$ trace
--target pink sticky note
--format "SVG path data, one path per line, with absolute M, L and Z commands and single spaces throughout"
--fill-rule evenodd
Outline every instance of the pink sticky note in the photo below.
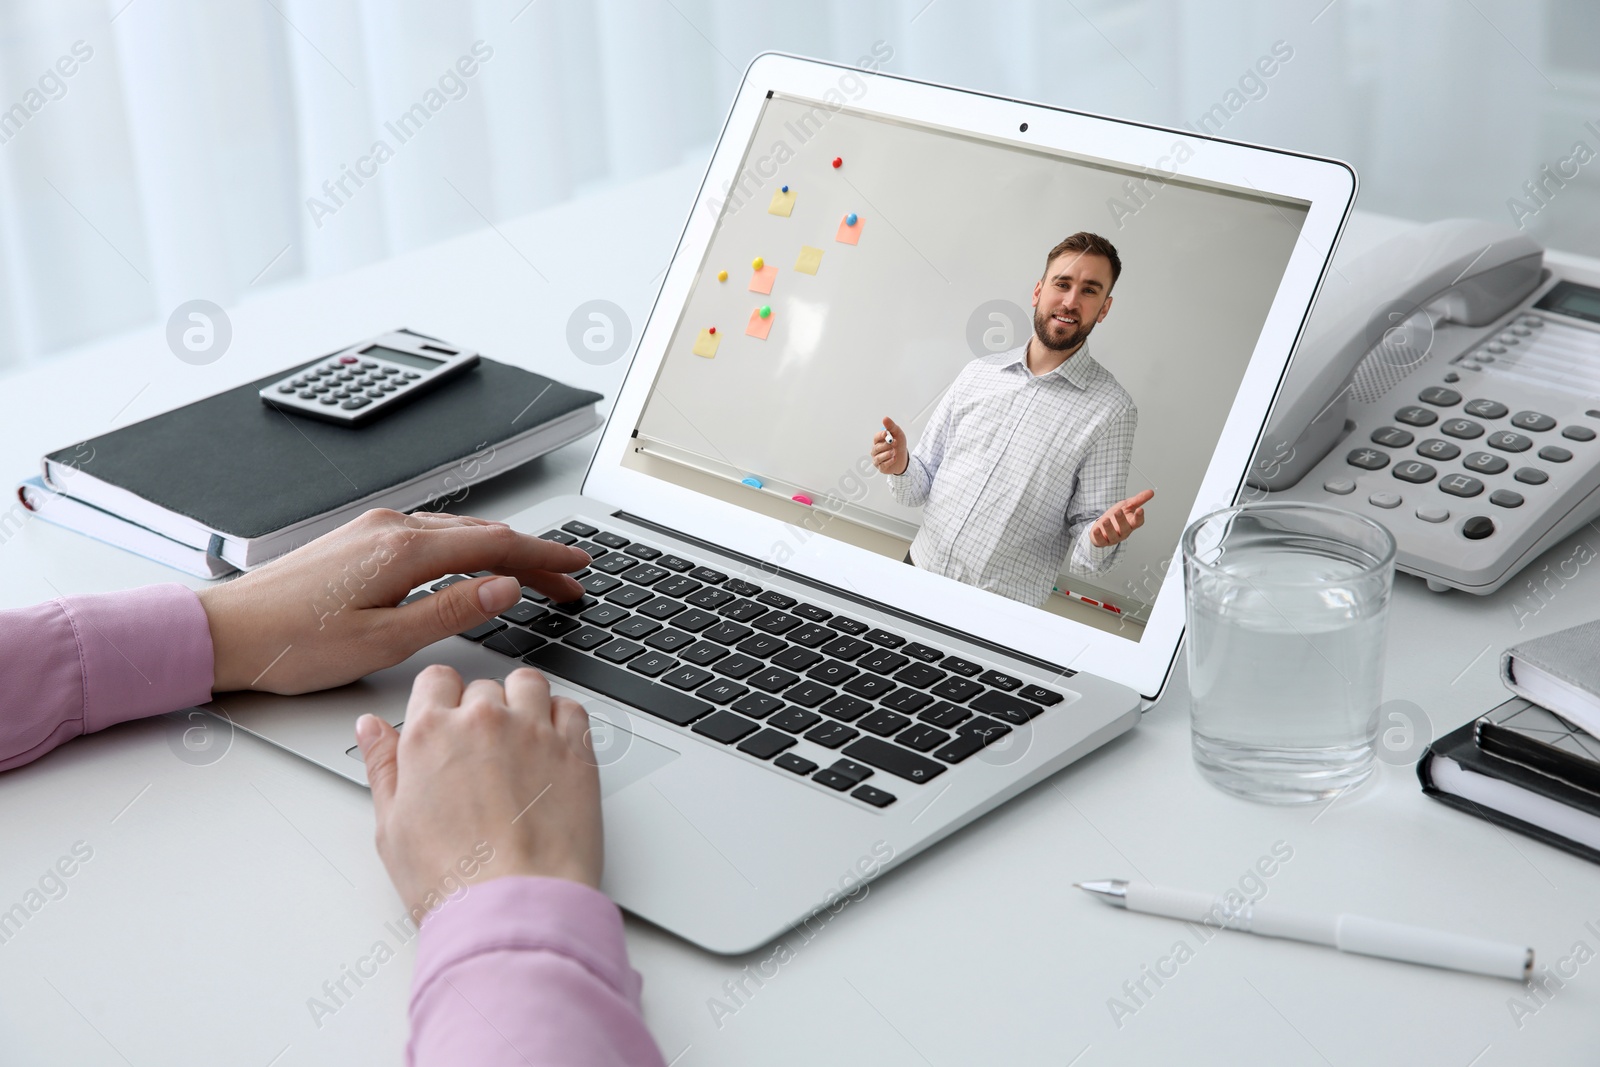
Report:
M 766 265 L 760 270 L 754 272 L 749 285 L 749 291 L 765 294 L 771 293 L 777 272 L 776 265 Z
M 842 217 L 836 236 L 836 241 L 843 243 L 854 245 L 858 244 L 860 234 L 864 224 L 864 219 L 857 215 L 857 221 L 853 227 L 845 221 L 848 216 Z
M 764 340 L 768 338 L 775 316 L 775 311 L 763 318 L 760 313 L 760 308 L 752 310 L 749 321 L 747 325 L 746 334 Z
M 813 506 L 815 501 L 807 495 L 801 494 L 792 495 L 792 500 L 807 506 Z

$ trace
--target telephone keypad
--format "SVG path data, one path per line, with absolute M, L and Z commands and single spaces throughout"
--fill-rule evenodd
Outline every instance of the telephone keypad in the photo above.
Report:
M 1397 448 L 1402 448 L 1412 443 L 1414 439 L 1412 434 L 1396 427 L 1384 426 L 1373 431 L 1370 438 L 1372 442 L 1386 447 Z
M 1437 415 L 1428 409 L 1412 405 L 1400 408 L 1395 414 L 1396 420 L 1409 425 L 1421 427 L 1428 426 L 1437 421 Z

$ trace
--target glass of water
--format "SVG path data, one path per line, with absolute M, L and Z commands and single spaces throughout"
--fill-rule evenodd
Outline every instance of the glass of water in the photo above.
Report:
M 1223 509 L 1196 520 L 1183 534 L 1187 617 L 1187 654 L 1192 702 L 1192 752 L 1201 772 L 1218 787 L 1245 798 L 1276 803 L 1304 803 L 1325 799 L 1363 783 L 1372 772 L 1383 673 L 1387 610 L 1393 581 L 1395 541 L 1383 525 L 1329 505 L 1260 502 Z

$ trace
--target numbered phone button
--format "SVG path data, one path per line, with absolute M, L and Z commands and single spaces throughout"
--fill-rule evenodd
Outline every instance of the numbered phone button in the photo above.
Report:
M 1487 438 L 1486 442 L 1489 446 L 1502 451 L 1515 452 L 1522 452 L 1528 450 L 1532 445 L 1532 440 L 1523 435 L 1508 431 L 1498 431 Z
M 1460 393 L 1452 389 L 1436 386 L 1423 389 L 1418 395 L 1418 399 L 1428 404 L 1436 406 L 1447 407 L 1460 403 L 1462 397 Z
M 1504 404 L 1491 400 L 1478 398 L 1469 401 L 1463 409 L 1467 414 L 1486 419 L 1495 419 L 1503 417 L 1507 414 L 1509 409 Z
M 1465 498 L 1477 496 L 1483 492 L 1484 485 L 1480 480 L 1466 475 L 1452 474 L 1440 480 L 1439 485 L 1440 489 L 1452 495 Z
M 1404 461 L 1395 466 L 1392 473 L 1398 479 L 1416 484 L 1421 484 L 1432 480 L 1436 475 L 1436 469 L 1431 465 L 1416 461 Z
M 1507 470 L 1509 463 L 1503 458 L 1486 452 L 1475 452 L 1467 455 L 1463 462 L 1463 466 L 1472 471 L 1485 474 L 1497 474 Z
M 1370 448 L 1352 450 L 1347 456 L 1347 462 L 1351 465 L 1368 470 L 1376 470 L 1381 469 L 1389 464 L 1389 457 L 1386 453 Z
M 1529 410 L 1517 412 L 1510 420 L 1512 425 L 1522 429 L 1537 432 L 1548 431 L 1556 426 L 1556 420 L 1548 415 Z
M 1446 435 L 1460 439 L 1473 439 L 1483 435 L 1484 427 L 1480 424 L 1468 419 L 1453 419 L 1444 421 L 1439 430 Z
M 1415 437 L 1410 433 L 1393 426 L 1384 426 L 1373 431 L 1370 438 L 1373 443 L 1387 447 L 1396 448 L 1402 448 L 1411 444 Z
M 1399 409 L 1395 414 L 1395 420 L 1413 426 L 1422 427 L 1431 425 L 1437 421 L 1437 415 L 1432 411 L 1422 407 L 1411 405 Z
M 1441 439 L 1428 439 L 1418 445 L 1417 450 L 1418 454 L 1428 458 L 1443 461 L 1453 459 L 1459 455 L 1461 451 L 1459 447 Z

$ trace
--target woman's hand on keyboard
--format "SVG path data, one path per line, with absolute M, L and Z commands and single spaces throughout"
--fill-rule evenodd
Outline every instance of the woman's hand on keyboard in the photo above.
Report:
M 342 685 L 399 662 L 431 643 L 484 622 L 517 603 L 524 584 L 558 601 L 577 599 L 584 589 L 568 574 L 589 565 L 589 554 L 482 519 L 426 512 L 409 515 L 377 508 L 257 570 L 198 593 L 209 620 L 214 652 L 214 692 L 251 688 L 289 695 Z M 464 580 L 405 606 L 396 606 L 414 588 L 447 575 L 491 571 L 498 576 Z
M 510 672 L 503 687 L 494 680 L 478 679 L 465 686 L 455 669 L 433 664 L 416 676 L 401 732 L 371 714 L 358 719 L 356 729 L 374 798 L 377 850 L 407 907 L 430 911 L 466 881 L 485 876 L 526 875 L 565 878 L 598 888 L 603 861 L 599 779 L 585 709 L 571 698 L 552 698 L 544 675 L 527 667 Z

